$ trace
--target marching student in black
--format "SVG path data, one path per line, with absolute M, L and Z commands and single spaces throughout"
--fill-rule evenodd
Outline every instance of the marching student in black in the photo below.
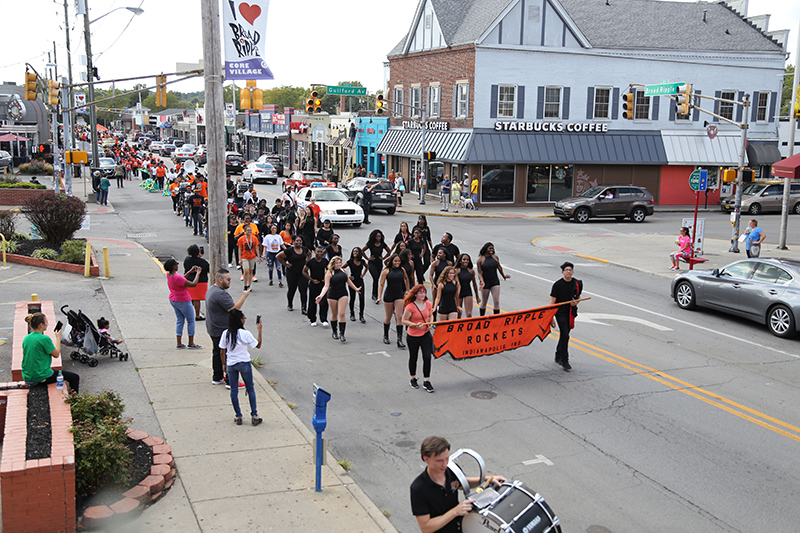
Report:
M 350 258 L 343 268 L 347 269 L 350 275 L 350 279 L 355 287 L 362 289 L 357 291 L 352 288 L 349 289 L 350 295 L 349 305 L 350 307 L 350 321 L 355 321 L 355 315 L 354 310 L 356 294 L 358 295 L 359 303 L 359 320 L 362 324 L 366 322 L 364 315 L 365 296 L 363 288 L 364 284 L 363 278 L 367 270 L 366 262 L 363 258 L 362 252 L 360 248 L 356 247 L 351 250 Z
M 392 315 L 395 314 L 397 337 L 397 346 L 404 349 L 406 346 L 402 339 L 403 331 L 403 324 L 402 320 L 403 308 L 403 299 L 406 293 L 409 289 L 409 281 L 404 270 L 401 266 L 401 261 L 399 255 L 393 254 L 391 257 L 390 264 L 382 271 L 380 279 L 380 291 L 383 297 L 377 301 L 379 302 L 383 301 L 386 314 L 383 325 L 384 333 L 383 340 L 384 344 L 390 344 L 389 337 L 389 330 L 391 323 Z
M 312 327 L 317 327 L 317 309 L 318 301 L 317 297 L 322 290 L 327 269 L 327 262 L 324 258 L 324 250 L 321 246 L 317 246 L 314 251 L 314 257 L 308 260 L 303 270 L 303 275 L 308 279 L 308 290 L 309 296 L 307 314 Z M 328 303 L 326 300 L 319 300 L 319 319 L 323 328 L 328 325 L 327 319 Z
M 383 269 L 382 261 L 385 253 L 388 255 L 390 250 L 385 241 L 384 233 L 381 230 L 377 229 L 371 232 L 368 238 L 366 245 L 362 248 L 362 252 L 368 263 L 369 272 L 373 279 L 372 292 L 372 298 L 376 303 L 380 303 L 378 291 L 378 281 Z
M 452 262 L 447 258 L 447 250 L 443 248 L 439 248 L 437 252 L 434 260 L 430 267 L 429 273 L 434 301 L 438 301 L 437 295 L 439 279 L 442 273 L 447 266 L 452 266 Z M 437 307 L 435 304 L 434 309 L 434 320 L 436 320 Z
M 405 271 L 409 281 L 409 283 L 412 283 L 414 279 L 414 270 L 415 266 L 412 257 L 412 253 L 410 249 L 406 249 L 398 253 L 401 259 L 401 266 Z
M 463 316 L 470 319 L 473 315 L 473 303 L 477 302 L 479 305 L 481 301 L 476 280 L 476 276 L 473 268 L 473 264 L 469 255 L 465 253 L 460 255 L 455 267 L 460 285 L 460 292 L 458 296 L 458 304 L 463 310 Z
M 559 333 L 559 339 L 555 355 L 555 362 L 563 367 L 565 371 L 571 370 L 568 351 L 570 331 L 574 326 L 574 318 L 577 314 L 577 304 L 583 289 L 583 282 L 573 278 L 574 266 L 571 262 L 566 262 L 561 265 L 562 277 L 553 284 L 551 291 L 551 304 L 566 302 L 570 302 L 570 305 L 564 305 L 560 306 L 554 317 L 552 327 L 558 326 Z
M 477 271 L 480 282 L 481 299 L 480 306 L 480 315 L 484 317 L 488 301 L 488 297 L 491 293 L 494 308 L 493 310 L 494 314 L 500 314 L 500 284 L 498 272 L 504 280 L 509 279 L 510 275 L 505 275 L 501 266 L 493 244 L 490 242 L 486 242 L 479 252 L 480 256 L 477 262 Z
M 339 244 L 340 239 L 339 235 L 334 233 L 330 239 L 330 243 L 325 246 L 325 255 L 329 260 L 336 256 L 343 257 L 342 248 Z
M 317 244 L 324 248 L 331 244 L 334 233 L 331 227 L 331 221 L 326 219 L 322 223 L 323 227 L 318 230 L 316 238 L 317 240 Z
M 462 310 L 457 301 L 457 297 L 460 292 L 460 284 L 455 269 L 451 266 L 446 266 L 443 270 L 438 279 L 436 297 L 434 307 L 437 311 L 439 321 L 446 320 L 453 320 L 457 319 Z
M 346 327 L 345 314 L 348 300 L 347 291 L 348 284 L 351 291 L 360 292 L 364 287 L 357 287 L 342 268 L 342 257 L 336 256 L 329 261 L 325 278 L 324 285 L 316 301 L 318 303 L 327 295 L 327 301 L 331 311 L 331 327 L 333 339 L 339 339 L 342 343 L 346 342 L 345 333 Z
M 293 311 L 293 301 L 295 293 L 299 288 L 302 309 L 305 314 L 307 303 L 307 294 L 308 290 L 307 281 L 303 274 L 303 270 L 307 261 L 311 256 L 310 250 L 303 245 L 303 240 L 301 236 L 294 236 L 293 241 L 293 246 L 287 248 L 278 254 L 277 259 L 285 269 L 287 284 L 287 289 L 288 311 Z
M 423 238 L 421 229 L 416 226 L 412 232 L 412 238 L 407 242 L 408 248 L 412 254 L 411 260 L 413 261 L 415 271 L 418 284 L 424 284 L 425 280 L 425 261 L 429 254 L 427 244 Z
M 433 247 L 431 237 L 431 230 L 429 226 L 425 215 L 419 215 L 417 224 L 412 229 L 412 236 L 415 229 L 419 229 L 422 237 L 426 244 L 426 254 L 423 258 L 422 273 L 423 271 L 423 278 L 419 280 L 419 283 L 424 283 L 424 272 L 426 272 L 430 266 L 431 260 L 430 254 Z

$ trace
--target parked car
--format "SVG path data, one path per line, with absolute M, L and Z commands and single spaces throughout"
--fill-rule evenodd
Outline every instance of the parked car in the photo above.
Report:
M 166 143 L 161 146 L 159 154 L 160 153 L 161 156 L 169 157 L 176 150 L 176 146 L 170 143 Z
M 343 188 L 350 199 L 359 205 L 363 205 L 363 196 L 362 191 L 365 185 L 373 183 L 377 183 L 373 193 L 371 209 L 384 209 L 390 215 L 395 213 L 397 205 L 397 196 L 394 185 L 387 180 L 377 179 L 371 178 L 359 177 L 350 180 Z
M 348 199 L 347 194 L 341 189 L 325 187 L 307 187 L 300 189 L 297 194 L 297 203 L 300 208 L 304 208 L 310 204 L 310 200 L 314 198 L 315 202 L 320 208 L 320 212 L 319 217 L 320 221 L 329 220 L 334 224 L 351 224 L 357 228 L 363 223 L 364 213 L 362 208 Z
M 282 190 L 284 191 L 289 190 L 295 187 L 301 189 L 305 187 L 311 187 L 313 182 L 316 186 L 335 187 L 335 184 L 328 182 L 320 172 L 303 171 L 295 170 L 297 171 L 292 171 L 289 177 L 285 178 L 282 185 Z
M 150 142 L 147 148 L 152 153 L 160 153 L 161 149 L 165 143 L 164 143 L 160 141 L 153 141 L 151 142 Z
M 284 177 L 284 168 L 282 160 L 280 156 L 274 155 L 268 155 L 266 154 L 259 157 L 257 161 L 263 163 L 267 163 L 271 164 L 274 168 L 279 177 Z
M 185 145 L 175 149 L 171 156 L 173 161 L 177 162 L 181 162 L 194 158 L 194 149 L 189 145 Z
M 634 222 L 643 222 L 647 216 L 654 215 L 654 198 L 645 187 L 629 185 L 598 185 L 590 188 L 578 196 L 560 200 L 554 204 L 554 214 L 564 220 L 572 218 L 577 222 L 584 223 L 592 217 L 613 217 L 620 221 L 628 217 Z
M 741 211 L 752 215 L 756 215 L 762 212 L 778 212 L 782 211 L 783 192 L 784 184 L 783 180 L 767 180 L 743 185 Z M 790 199 L 789 208 L 791 213 L 800 214 L 800 182 L 790 182 Z M 735 195 L 720 199 L 720 206 L 722 210 L 728 212 L 733 211 L 735 204 Z
M 98 166 L 92 169 L 92 171 L 96 170 L 100 170 L 101 174 L 105 176 L 109 177 L 113 176 L 116 163 L 115 159 L 108 157 L 100 157 Z
M 177 147 L 175 148 L 179 148 L 185 145 L 186 144 L 185 141 L 178 139 L 176 139 L 171 141 L 171 144 L 173 144 Z
M 198 166 L 207 164 L 206 149 L 205 145 L 200 144 L 194 154 L 194 161 Z
M 766 324 L 771 333 L 780 337 L 788 338 L 796 335 L 800 316 L 800 261 L 787 259 L 750 258 L 734 262 L 720 269 L 684 271 L 676 276 L 671 285 L 671 296 L 681 309 L 692 309 L 696 307 L 706 307 Z
M 236 152 L 225 152 L 225 161 L 226 175 L 238 174 L 241 175 L 245 169 L 246 163 L 242 155 Z
M 248 164 L 244 171 L 242 173 L 242 181 L 255 183 L 258 181 L 264 181 L 273 184 L 277 184 L 278 176 L 274 168 L 271 164 L 254 161 Z
M 0 169 L 9 169 L 10 172 L 13 167 L 13 159 L 12 155 L 8 152 L 0 149 Z

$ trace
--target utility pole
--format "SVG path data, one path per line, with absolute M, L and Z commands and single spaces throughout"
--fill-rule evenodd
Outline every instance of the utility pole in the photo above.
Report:
M 90 26 L 88 0 L 83 0 L 85 5 L 84 26 L 84 34 L 87 62 L 87 74 L 89 110 L 90 120 L 92 152 L 92 165 L 99 166 L 99 156 L 97 136 L 96 109 L 94 103 L 94 71 L 92 59 Z M 71 109 L 72 104 L 68 105 Z
M 796 124 L 795 107 L 797 102 L 798 82 L 798 67 L 800 67 L 800 61 L 797 59 L 800 54 L 800 40 L 798 38 L 797 49 L 795 56 L 795 66 L 791 101 L 789 109 L 790 116 L 789 125 L 789 132 L 787 150 L 787 158 L 793 156 L 794 152 L 794 148 Z M 786 242 L 788 230 L 788 222 L 790 191 L 790 179 L 787 175 L 784 180 L 780 237 L 778 249 L 787 250 Z
M 205 102 L 207 158 L 206 173 L 208 180 L 208 213 L 210 260 L 211 274 L 216 277 L 216 271 L 226 265 L 225 259 L 226 247 L 226 220 L 227 194 L 225 180 L 225 163 L 224 159 L 225 141 L 224 102 L 220 35 L 219 4 L 218 0 L 201 0 L 202 32 L 205 73 Z

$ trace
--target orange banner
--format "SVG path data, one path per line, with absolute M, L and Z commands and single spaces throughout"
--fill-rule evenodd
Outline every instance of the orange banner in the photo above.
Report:
M 437 323 L 433 337 L 434 350 L 433 355 L 437 358 L 449 353 L 454 359 L 463 359 L 491 355 L 529 345 L 536 338 L 543 340 L 549 335 L 553 318 L 560 304 L 521 311 L 512 312 L 441 322 Z

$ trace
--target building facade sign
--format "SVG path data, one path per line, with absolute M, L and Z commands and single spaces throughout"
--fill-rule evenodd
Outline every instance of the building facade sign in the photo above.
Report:
M 449 122 L 443 121 L 425 121 L 425 129 L 432 131 L 447 131 L 451 128 Z M 402 121 L 401 125 L 405 129 L 422 129 L 422 123 L 417 121 L 409 120 L 407 121 Z
M 494 125 L 494 131 L 541 132 L 557 133 L 566 132 L 580 132 L 603 133 L 608 132 L 608 123 L 592 122 L 568 123 L 540 121 L 532 122 L 510 121 L 497 121 Z

